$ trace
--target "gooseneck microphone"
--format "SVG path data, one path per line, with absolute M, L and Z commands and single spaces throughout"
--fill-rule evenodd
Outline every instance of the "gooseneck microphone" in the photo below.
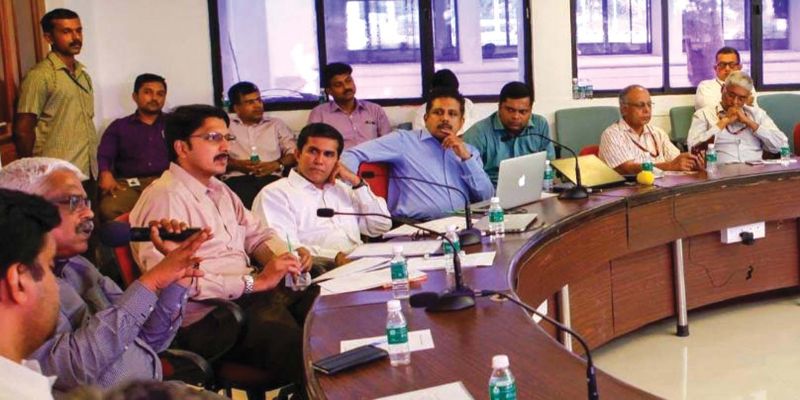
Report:
M 571 148 L 556 141 L 545 135 L 538 133 L 528 133 L 516 136 L 506 135 L 501 138 L 501 142 L 508 142 L 521 137 L 532 136 L 536 136 L 545 139 L 551 143 L 572 153 L 575 160 L 575 171 L 576 179 L 575 186 L 565 190 L 559 195 L 559 199 L 572 200 L 584 199 L 588 197 L 588 191 L 582 184 L 578 154 Z
M 409 300 L 412 307 L 425 307 L 427 311 L 432 312 L 455 311 L 473 307 L 475 304 L 474 298 L 476 293 L 470 288 L 464 284 L 460 258 L 457 252 L 453 252 L 454 274 L 454 287 L 442 293 L 424 292 L 412 295 Z M 373 213 L 340 212 L 330 208 L 319 208 L 317 211 L 317 216 L 323 218 L 330 218 L 336 215 L 363 216 L 370 216 L 379 217 L 407 224 L 418 229 L 435 235 L 442 238 L 448 242 L 453 249 L 457 249 L 454 244 L 445 234 L 437 232 L 401 218 L 393 217 L 385 214 Z
M 114 221 L 109 221 L 101 226 L 98 232 L 98 236 L 101 243 L 109 247 L 117 247 L 126 245 L 132 242 L 146 242 L 151 241 L 150 234 L 150 227 L 132 227 L 128 222 Z M 159 235 L 162 240 L 166 240 L 178 242 L 182 242 L 201 230 L 200 228 L 188 228 L 179 233 L 168 232 L 165 228 L 159 228 Z
M 585 351 L 587 367 L 586 372 L 588 395 L 588 400 L 599 400 L 599 395 L 597 387 L 596 372 L 591 354 L 588 346 L 583 338 L 576 332 L 570 328 L 544 314 L 540 313 L 534 308 L 506 293 L 492 290 L 482 290 L 476 292 L 476 296 L 480 297 L 491 296 L 495 295 L 504 298 L 521 307 L 527 311 L 542 318 L 560 330 L 568 333 L 578 341 Z
M 377 176 L 387 177 L 391 179 L 410 180 L 444 188 L 459 193 L 464 200 L 465 208 L 466 228 L 458 232 L 460 242 L 465 246 L 481 243 L 481 232 L 473 227 L 472 218 L 472 214 L 470 206 L 469 197 L 460 189 L 452 186 L 413 177 L 390 175 L 378 175 L 371 171 L 364 171 L 359 175 L 367 180 Z M 440 235 L 440 233 L 428 229 L 424 229 L 404 221 L 404 223 L 413 226 L 425 231 Z

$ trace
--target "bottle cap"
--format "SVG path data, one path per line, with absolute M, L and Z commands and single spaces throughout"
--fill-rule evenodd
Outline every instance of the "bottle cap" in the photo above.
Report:
M 551 164 L 550 160 L 545 159 L 547 160 L 545 160 L 545 165 L 548 166 Z
M 715 144 L 713 143 L 709 143 L 707 147 L 709 149 L 713 149 L 715 148 Z
M 387 302 L 387 310 L 391 312 L 395 311 L 399 311 L 403 308 L 400 301 L 396 299 L 392 299 Z M 507 358 L 506 361 L 507 363 Z
M 492 359 L 492 368 L 495 369 L 508 368 L 509 366 L 509 359 L 507 355 L 495 355 Z
M 403 246 L 401 245 L 395 245 L 393 248 L 393 254 L 396 255 L 402 255 L 403 251 Z
M 491 198 L 490 202 L 493 203 L 499 203 L 500 200 L 499 197 L 495 196 Z
M 448 233 L 452 232 L 456 232 L 458 227 L 454 224 L 447 226 L 447 231 Z

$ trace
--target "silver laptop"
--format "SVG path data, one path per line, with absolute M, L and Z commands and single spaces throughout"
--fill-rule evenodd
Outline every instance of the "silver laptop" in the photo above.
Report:
M 500 204 L 503 209 L 507 210 L 539 200 L 541 196 L 545 165 L 547 155 L 546 151 L 502 160 L 499 166 L 496 194 L 500 199 Z M 483 212 L 488 211 L 489 201 L 484 201 L 471 205 L 473 211 Z

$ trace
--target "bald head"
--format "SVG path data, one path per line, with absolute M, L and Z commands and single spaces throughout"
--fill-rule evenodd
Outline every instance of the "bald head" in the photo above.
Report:
M 620 108 L 620 112 L 626 123 L 638 133 L 642 133 L 645 125 L 650 122 L 652 110 L 652 104 L 649 91 L 641 85 L 632 85 L 625 88 L 621 91 L 619 96 Z

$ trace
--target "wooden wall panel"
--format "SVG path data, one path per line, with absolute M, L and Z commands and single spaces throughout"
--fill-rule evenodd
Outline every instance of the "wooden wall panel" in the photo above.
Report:
M 571 325 L 586 341 L 590 348 L 598 347 L 614 338 L 613 311 L 611 289 L 611 272 L 610 263 L 606 262 L 592 267 L 586 264 L 585 278 L 569 284 Z M 583 354 L 582 346 L 573 338 L 573 349 L 576 353 Z

